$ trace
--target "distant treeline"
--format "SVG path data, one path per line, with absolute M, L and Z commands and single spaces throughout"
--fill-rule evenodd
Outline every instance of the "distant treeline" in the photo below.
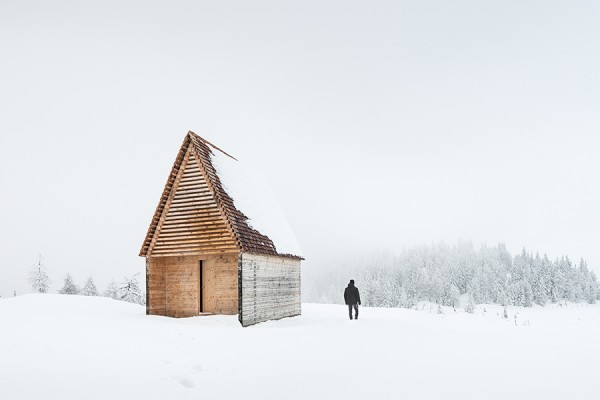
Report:
M 461 243 L 454 246 L 441 245 L 423 246 L 406 250 L 398 256 L 380 256 L 356 265 L 344 266 L 309 277 L 304 286 L 308 290 L 304 300 L 325 303 L 341 303 L 342 286 L 351 278 L 355 279 L 361 293 L 362 304 L 367 306 L 412 308 L 420 301 L 428 301 L 447 306 L 458 306 L 461 295 L 468 295 L 469 303 L 510 305 L 530 307 L 534 304 L 544 305 L 550 302 L 566 301 L 595 303 L 600 297 L 600 291 L 597 279 L 583 259 L 576 265 L 566 256 L 553 260 L 545 256 L 530 253 L 525 250 L 513 257 L 503 243 L 493 247 L 484 246 L 477 250 L 469 243 Z
M 124 281 L 118 285 L 113 279 L 109 284 L 102 296 L 138 304 L 145 305 L 145 295 L 141 288 L 137 278 L 137 273 L 130 277 L 124 277 Z M 42 257 L 40 254 L 38 262 L 32 268 L 29 274 L 29 282 L 31 285 L 33 293 L 48 293 L 50 288 L 51 280 L 45 265 L 42 261 Z M 101 296 L 91 276 L 87 279 L 85 284 L 82 289 L 75 283 L 70 273 L 65 276 L 63 287 L 57 292 L 60 294 L 94 296 Z M 14 294 L 16 297 L 16 290 Z

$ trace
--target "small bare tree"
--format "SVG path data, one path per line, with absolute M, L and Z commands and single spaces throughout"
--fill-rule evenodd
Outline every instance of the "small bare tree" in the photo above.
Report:
M 124 301 L 138 304 L 143 305 L 145 304 L 145 299 L 138 280 L 137 277 L 138 274 L 135 274 L 131 277 L 124 277 L 124 281 L 118 291 L 118 299 Z

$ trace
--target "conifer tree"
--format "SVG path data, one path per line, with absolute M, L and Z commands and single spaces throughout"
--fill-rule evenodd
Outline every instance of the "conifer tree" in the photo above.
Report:
M 108 297 L 114 299 L 119 299 L 118 293 L 119 291 L 119 287 L 117 283 L 113 280 L 108 284 L 108 285 L 106 289 L 103 294 L 103 296 Z
M 63 287 L 59 291 L 60 294 L 79 294 L 80 291 L 76 284 L 74 283 L 73 279 L 69 273 L 68 273 L 64 279 L 64 283 Z
M 472 294 L 469 294 L 468 298 L 468 302 L 465 308 L 465 311 L 472 314 L 473 313 L 475 312 L 475 308 L 476 308 L 474 299 Z
M 532 273 L 531 286 L 533 297 L 533 301 L 537 304 L 541 305 L 545 305 L 547 301 L 546 292 L 547 294 L 546 281 L 547 277 L 544 268 L 544 262 L 540 257 L 539 253 L 537 253 L 532 265 Z
M 29 281 L 32 286 L 33 293 L 47 293 L 49 289 L 51 282 L 49 277 L 45 266 L 42 262 L 42 256 L 40 255 L 37 263 L 33 267 L 29 275 Z
M 92 276 L 90 276 L 87 280 L 81 292 L 82 295 L 87 296 L 98 296 L 98 292 L 93 280 Z

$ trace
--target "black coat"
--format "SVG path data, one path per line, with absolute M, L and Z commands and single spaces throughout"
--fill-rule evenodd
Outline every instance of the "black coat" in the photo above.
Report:
M 349 284 L 347 288 L 345 289 L 344 294 L 345 303 L 348 305 L 359 304 L 361 304 L 361 302 L 358 288 L 353 285 L 354 284 Z

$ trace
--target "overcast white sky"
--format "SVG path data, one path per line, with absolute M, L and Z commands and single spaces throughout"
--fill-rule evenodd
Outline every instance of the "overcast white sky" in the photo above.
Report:
M 599 272 L 600 137 L 600 7 L 597 2 L 506 1 L 500 2 L 464 1 L 305 1 L 299 2 L 195 1 L 1 1 L 0 11 L 0 296 L 27 292 L 26 274 L 42 252 L 57 291 L 67 270 L 80 282 L 92 274 L 102 291 L 109 279 L 144 271 L 144 260 L 137 255 L 183 136 L 191 129 L 240 159 L 258 164 L 270 181 L 304 251 L 306 269 L 326 267 L 333 260 L 375 250 L 398 251 L 405 246 L 440 241 L 471 240 L 478 244 L 504 242 L 514 253 L 524 246 L 556 257 L 566 253 L 576 260 L 583 256 Z

